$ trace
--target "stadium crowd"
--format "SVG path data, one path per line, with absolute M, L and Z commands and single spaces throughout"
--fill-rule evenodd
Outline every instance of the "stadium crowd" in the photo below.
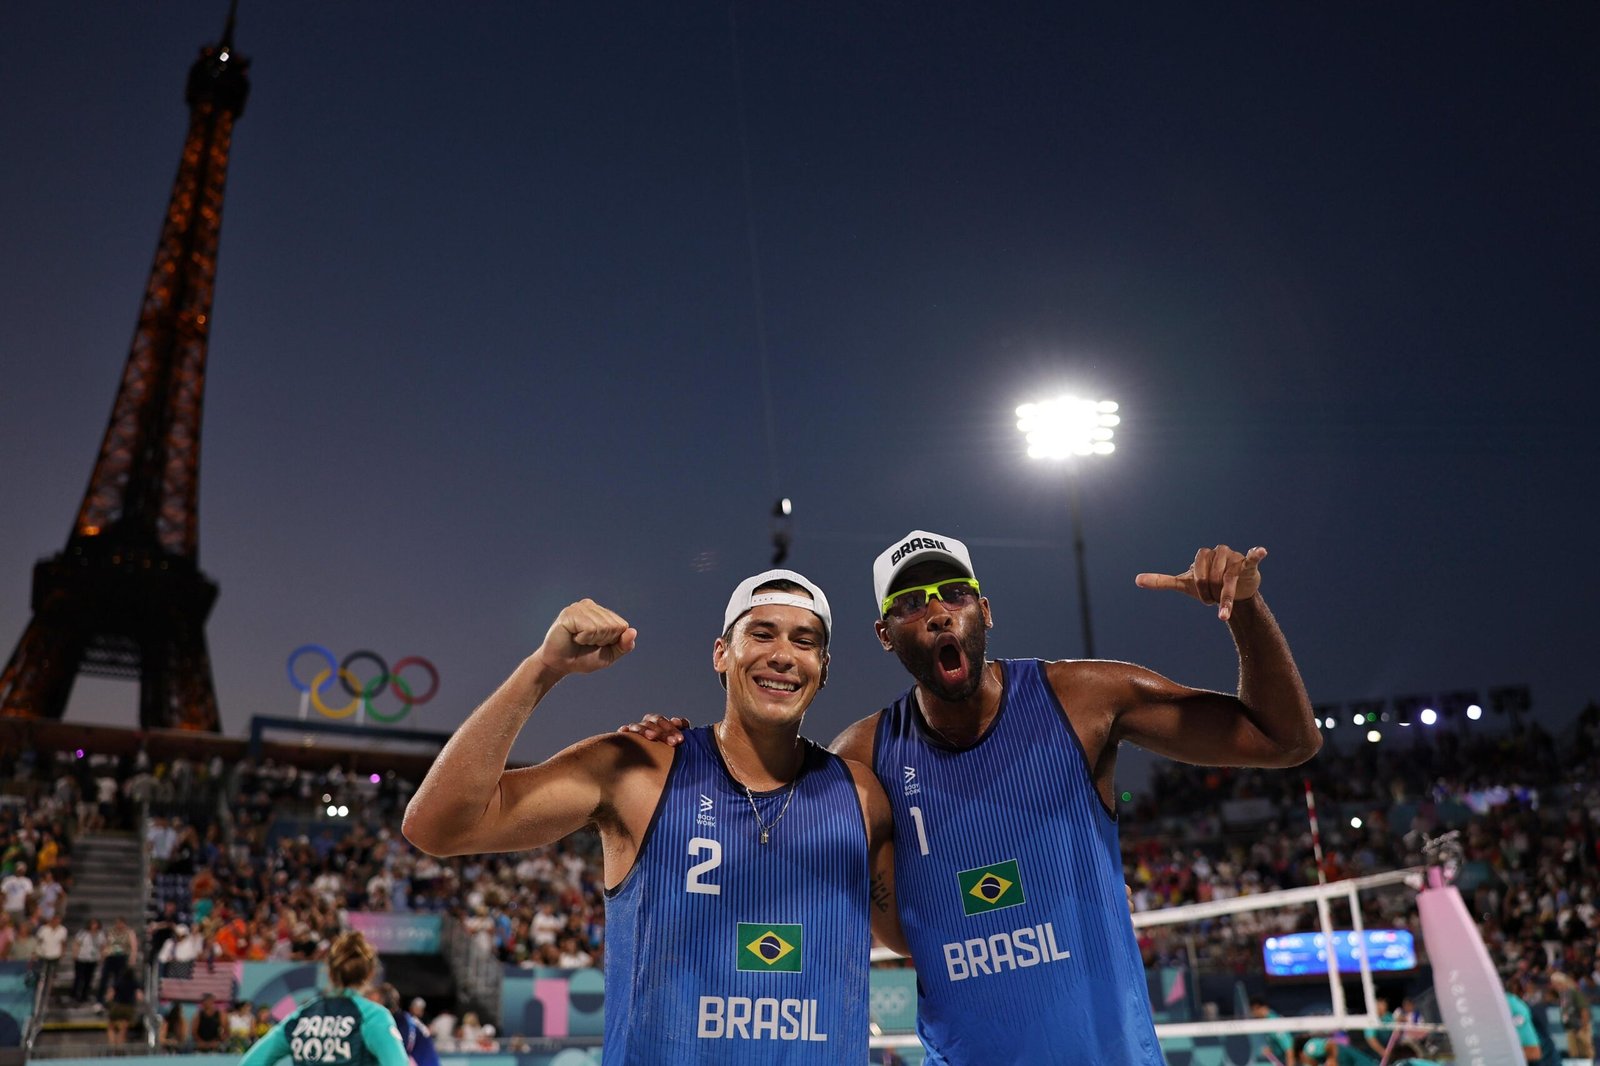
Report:
M 1307 781 L 1317 800 L 1325 876 L 1329 881 L 1422 865 L 1424 841 L 1456 829 L 1462 851 L 1457 883 L 1508 986 L 1530 1004 L 1559 1003 L 1575 1029 L 1600 996 L 1596 910 L 1600 884 L 1600 713 L 1592 704 L 1559 741 L 1536 723 L 1517 724 L 1508 729 L 1391 729 L 1384 743 L 1358 742 L 1342 751 L 1329 744 L 1310 765 L 1292 773 L 1164 765 L 1122 827 L 1125 871 L 1137 911 L 1316 884 L 1319 868 L 1305 803 Z M 1318 927 L 1314 907 L 1252 911 L 1196 924 L 1192 941 L 1177 927 L 1154 927 L 1139 938 L 1148 963 L 1198 961 L 1202 969 L 1239 974 L 1262 971 L 1264 937 Z M 1411 930 L 1423 963 L 1427 962 L 1411 891 L 1400 886 L 1362 894 L 1365 926 Z
M 88 758 L 70 752 L 45 767 L 25 751 L 0 757 L 0 904 L 0 958 L 73 963 L 72 998 L 118 1007 L 118 975 L 151 956 L 169 973 L 231 960 L 316 960 L 323 956 L 349 911 L 432 911 L 455 918 L 482 956 L 519 966 L 603 966 L 604 913 L 599 841 L 588 832 L 525 854 L 434 859 L 407 845 L 398 828 L 411 785 L 399 776 L 314 772 L 280 763 Z M 1408 742 L 1328 747 L 1301 771 L 1232 770 L 1165 764 L 1121 821 L 1126 876 L 1136 911 L 1312 884 L 1319 878 L 1303 792 L 1308 780 L 1322 812 L 1323 871 L 1329 880 L 1418 865 L 1424 839 L 1459 827 L 1464 851 L 1461 884 L 1491 953 L 1533 1001 L 1564 995 L 1563 973 L 1579 995 L 1597 998 L 1596 899 L 1600 892 L 1600 788 L 1600 712 L 1586 712 L 1560 744 L 1536 724 L 1498 731 L 1412 728 Z M 134 825 L 142 808 L 156 904 L 143 941 L 93 919 L 67 926 L 75 833 Z M 1140 936 L 1148 963 L 1185 962 L 1237 974 L 1260 972 L 1262 937 L 1316 926 L 1310 910 L 1263 910 L 1199 924 L 1192 939 L 1165 926 Z M 188 1016 L 161 1003 L 162 1044 L 172 1049 L 239 1049 L 271 1023 L 265 1008 L 213 998 Z M 1364 893 L 1366 924 L 1419 930 L 1408 891 Z M 442 1049 L 498 1046 L 491 1026 L 443 1012 L 431 1020 Z

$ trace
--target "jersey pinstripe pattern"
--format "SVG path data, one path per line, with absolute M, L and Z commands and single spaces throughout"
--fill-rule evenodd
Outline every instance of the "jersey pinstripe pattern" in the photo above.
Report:
M 918 1030 L 933 1064 L 1021 1063 L 1160 1064 L 1145 976 L 1126 903 L 1116 822 L 1095 790 L 1084 750 L 1036 660 L 1002 660 L 1003 696 L 991 728 L 970 748 L 955 751 L 928 730 L 910 690 L 882 713 L 875 736 L 874 768 L 891 801 L 896 829 L 896 889 L 902 924 L 919 967 Z
M 868 1054 L 868 854 L 861 804 L 844 761 L 810 742 L 790 807 L 774 827 L 789 787 L 754 796 L 771 836 L 762 846 L 746 792 L 730 777 L 707 726 L 688 730 L 674 757 L 660 801 L 631 872 L 607 897 L 605 1061 L 609 1064 L 862 1063 Z

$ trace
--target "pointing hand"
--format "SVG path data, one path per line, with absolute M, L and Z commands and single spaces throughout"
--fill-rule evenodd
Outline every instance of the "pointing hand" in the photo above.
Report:
M 1235 602 L 1253 597 L 1260 587 L 1259 562 L 1268 555 L 1265 547 L 1255 547 L 1243 555 L 1222 544 L 1213 548 L 1199 550 L 1191 567 L 1179 575 L 1143 573 L 1136 576 L 1136 585 L 1141 588 L 1166 589 L 1180 591 L 1205 603 L 1218 605 L 1218 618 L 1225 621 L 1229 619 Z

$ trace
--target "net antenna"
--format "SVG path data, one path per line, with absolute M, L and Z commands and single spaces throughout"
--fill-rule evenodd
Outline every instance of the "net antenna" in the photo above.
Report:
M 755 218 L 751 156 L 742 74 L 743 60 L 737 22 L 737 3 L 729 3 L 728 13 L 734 94 L 739 137 L 743 199 L 752 303 L 752 315 L 756 331 L 770 487 L 775 500 L 771 514 L 771 566 L 781 567 L 788 557 L 792 536 L 790 524 L 791 500 L 782 493 L 778 460 L 776 420 L 765 311 L 762 262 Z

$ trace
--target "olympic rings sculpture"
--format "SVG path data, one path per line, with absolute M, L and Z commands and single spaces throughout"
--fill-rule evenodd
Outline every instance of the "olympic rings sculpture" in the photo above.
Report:
M 425 704 L 437 694 L 440 677 L 433 663 L 419 656 L 408 656 L 396 662 L 392 672 L 384 659 L 371 650 L 356 650 L 337 663 L 332 652 L 322 645 L 305 644 L 291 652 L 286 663 L 290 684 L 299 692 L 308 696 L 312 705 L 326 717 L 340 719 L 350 717 L 360 708 L 375 720 L 387 724 L 399 723 L 415 705 Z M 296 671 L 298 661 L 307 654 L 318 657 L 328 664 L 308 683 L 301 681 Z M 425 694 L 417 695 L 400 675 L 407 667 L 417 667 L 429 674 L 430 684 Z M 351 699 L 344 707 L 332 708 L 324 702 L 323 691 L 334 676 Z M 403 705 L 400 710 L 390 713 L 380 712 L 373 707 L 373 700 L 388 687 Z M 377 667 L 377 673 L 364 683 L 359 682 L 350 669 L 352 664 L 365 659 Z

